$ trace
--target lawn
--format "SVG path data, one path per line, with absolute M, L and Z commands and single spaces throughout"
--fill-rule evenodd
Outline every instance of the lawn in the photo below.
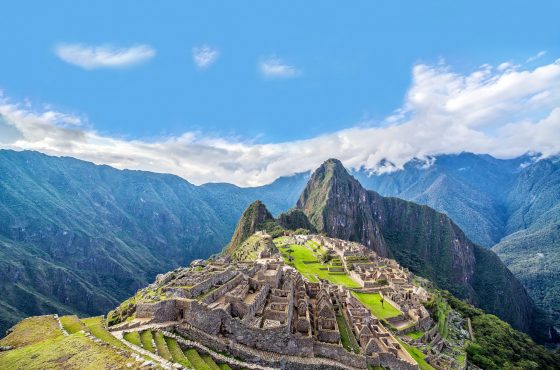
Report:
M 82 330 L 86 331 L 87 329 L 81 320 L 75 315 L 66 315 L 68 316 L 64 316 L 60 317 L 60 320 L 63 327 L 69 334 L 72 334 L 78 332 Z
M 356 298 L 358 298 L 371 312 L 375 316 L 379 319 L 386 319 L 398 316 L 402 313 L 385 300 L 383 304 L 381 302 L 381 297 L 379 293 L 361 293 L 353 292 Z
M 415 340 L 420 338 L 424 335 L 424 331 L 416 330 L 411 332 L 410 332 L 405 335 L 409 337 Z
M 344 316 L 340 314 L 337 314 L 336 318 L 339 329 L 342 344 L 345 349 L 351 352 L 358 353 L 360 352 L 360 348 L 358 343 L 347 322 Z
M 349 288 L 358 288 L 361 286 L 346 274 L 332 274 L 328 272 L 327 268 L 332 266 L 328 264 L 321 264 L 317 259 L 314 253 L 307 247 L 293 244 L 286 248 L 281 249 L 282 254 L 288 263 L 288 256 L 293 257 L 293 265 L 300 273 L 308 278 L 312 282 L 318 282 L 317 277 L 328 281 L 334 284 L 339 284 Z M 292 253 L 288 253 L 289 249 L 291 249 Z

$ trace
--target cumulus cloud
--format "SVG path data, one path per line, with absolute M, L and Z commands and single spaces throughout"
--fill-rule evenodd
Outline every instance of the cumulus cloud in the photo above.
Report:
M 123 68 L 135 65 L 146 61 L 154 57 L 156 53 L 155 49 L 148 45 L 137 45 L 129 47 L 118 47 L 111 45 L 105 45 L 95 46 L 77 43 L 73 44 L 60 44 L 55 47 L 54 52 L 61 60 L 87 70 L 103 68 Z
M 560 60 L 531 69 L 515 68 L 499 68 L 485 65 L 467 74 L 457 73 L 444 64 L 414 66 L 412 83 L 406 95 L 404 105 L 383 122 L 359 122 L 355 127 L 303 140 L 278 143 L 259 143 L 206 136 L 202 133 L 189 132 L 177 137 L 168 137 L 153 141 L 119 139 L 100 134 L 84 126 L 81 119 L 51 109 L 35 111 L 24 103 L 14 103 L 0 96 L 0 147 L 4 148 L 37 150 L 53 155 L 67 155 L 120 168 L 139 169 L 177 174 L 195 183 L 214 181 L 225 181 L 244 186 L 265 184 L 281 176 L 313 169 L 330 157 L 339 158 L 346 166 L 354 168 L 363 167 L 380 172 L 397 170 L 413 158 L 426 159 L 439 154 L 466 151 L 489 154 L 502 158 L 514 157 L 530 152 L 539 152 L 546 156 L 560 153 Z
M 194 62 L 197 67 L 203 69 L 207 68 L 217 60 L 219 56 L 219 51 L 216 49 L 206 45 L 204 46 L 194 47 L 192 51 L 193 59 Z
M 295 67 L 286 63 L 280 59 L 276 57 L 269 57 L 262 60 L 259 64 L 259 68 L 262 75 L 267 78 L 288 78 L 295 77 L 301 74 L 301 71 Z

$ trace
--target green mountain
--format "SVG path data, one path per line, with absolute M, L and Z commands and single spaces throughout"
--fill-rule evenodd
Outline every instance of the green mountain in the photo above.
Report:
M 228 241 L 243 210 L 255 199 L 263 199 L 278 212 L 294 204 L 308 174 L 279 179 L 268 186 L 244 188 L 223 184 L 210 184 L 196 186 L 176 176 L 139 171 L 118 170 L 70 158 L 51 157 L 35 152 L 20 152 L 0 150 L 0 290 L 0 333 L 25 316 L 47 313 L 74 313 L 91 315 L 105 313 L 139 288 L 146 285 L 158 274 L 188 263 L 194 259 L 207 257 L 220 251 Z M 298 194 L 293 194 L 287 189 L 298 188 Z
M 443 155 L 431 158 L 428 164 L 424 161 L 414 160 L 406 164 L 402 170 L 379 174 L 368 172 L 364 168 L 353 173 L 365 188 L 376 191 L 385 196 L 394 196 L 429 206 L 448 215 L 475 243 L 493 249 L 527 289 L 537 306 L 552 315 L 556 326 L 560 328 L 560 163 L 559 157 L 541 158 L 534 156 L 524 156 L 512 159 L 497 159 L 487 155 L 478 155 L 470 153 L 463 153 L 456 155 Z
M 259 227 L 262 227 L 263 223 L 267 221 L 273 221 L 274 219 L 263 203 L 257 200 L 250 205 L 243 213 L 234 232 L 230 242 L 226 248 L 226 252 L 236 250 L 243 242 L 257 231 L 259 231 Z
M 297 204 L 317 229 L 333 237 L 361 242 L 381 255 L 394 258 L 415 273 L 431 280 L 441 287 L 504 319 L 514 327 L 532 334 L 542 340 L 546 334 L 534 327 L 536 315 L 532 301 L 520 283 L 494 253 L 471 242 L 454 222 L 447 216 L 431 208 L 396 198 L 384 197 L 375 192 L 365 190 L 356 179 L 352 177 L 338 160 L 330 159 L 314 172 Z

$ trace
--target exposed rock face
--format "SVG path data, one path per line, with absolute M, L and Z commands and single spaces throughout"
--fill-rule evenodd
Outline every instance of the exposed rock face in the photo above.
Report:
M 270 220 L 274 221 L 273 217 L 266 207 L 261 201 L 257 200 L 250 205 L 244 212 L 240 219 L 230 242 L 226 250 L 226 254 L 234 250 L 250 236 L 254 234 L 258 230 L 258 226 L 263 224 L 265 221 Z
M 375 192 L 364 190 L 357 180 L 350 176 L 340 161 L 331 158 L 315 171 L 297 203 L 297 207 L 303 210 L 317 230 L 336 238 L 358 241 L 382 255 L 396 259 L 400 264 L 409 268 L 415 273 L 436 282 L 439 286 L 502 318 L 520 330 L 530 332 L 533 312 L 533 303 L 520 283 L 494 254 L 472 243 L 449 217 L 430 208 L 396 198 L 383 197 Z

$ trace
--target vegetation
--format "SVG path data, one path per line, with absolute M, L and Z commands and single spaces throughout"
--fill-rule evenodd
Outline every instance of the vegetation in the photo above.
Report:
M 425 333 L 425 332 L 420 330 L 417 330 L 410 332 L 405 335 L 414 340 L 421 338 Z
M 102 316 L 93 317 L 82 319 L 83 322 L 91 333 L 92 334 L 103 341 L 114 346 L 118 348 L 125 349 L 129 349 L 124 344 L 117 339 L 106 329 L 104 321 Z
M 397 338 L 399 342 L 405 349 L 414 359 L 418 364 L 421 370 L 435 370 L 432 366 L 425 361 L 425 359 L 426 355 L 420 350 L 403 342 Z
M 153 343 L 153 338 L 151 330 L 145 330 L 140 333 L 140 338 L 142 345 L 143 348 L 153 353 L 155 353 L 155 349 Z
M 165 336 L 165 340 L 170 353 L 171 353 L 174 362 L 176 362 L 182 365 L 187 368 L 191 368 L 192 366 L 189 361 L 186 357 L 176 340 L 174 338 L 166 337 Z
M 169 361 L 173 359 L 171 354 L 167 346 L 166 342 L 162 333 L 158 331 L 153 332 L 153 336 L 157 349 L 157 351 L 158 355 Z
M 40 317 L 32 317 L 22 321 L 14 327 L 12 332 L 0 341 L 1 346 L 10 345 L 18 348 L 0 353 L 0 368 L 13 370 L 42 369 L 58 369 L 62 367 L 70 369 L 106 369 L 129 368 L 138 369 L 140 365 L 131 358 L 121 355 L 110 347 L 102 346 L 87 338 L 77 330 L 79 327 L 73 318 L 68 317 L 64 320 L 70 330 L 75 332 L 66 336 L 62 334 L 55 319 L 51 316 L 42 316 Z
M 139 347 L 142 347 L 142 343 L 140 338 L 140 334 L 139 333 L 134 331 L 135 332 L 128 332 L 124 334 L 123 338 L 129 342 Z
M 448 292 L 440 292 L 453 309 L 457 310 L 464 318 L 470 318 L 475 338 L 475 342 L 469 344 L 466 349 L 469 361 L 482 368 L 490 370 L 507 369 L 560 369 L 560 354 L 547 350 L 542 346 L 535 344 L 528 335 L 514 329 L 508 324 L 500 319 L 456 298 Z
M 87 329 L 81 320 L 75 315 L 68 315 L 60 318 L 60 321 L 64 329 L 70 334 L 72 334 L 78 332 L 82 330 L 87 330 Z
M 0 340 L 0 346 L 20 347 L 46 340 L 55 338 L 62 334 L 57 322 L 53 316 L 41 316 L 37 317 L 31 317 L 21 321 L 13 329 L 13 331 L 4 338 Z
M 380 319 L 386 319 L 398 316 L 401 312 L 384 299 L 382 304 L 382 296 L 378 293 L 363 293 L 353 292 L 354 296 L 358 299 L 371 311 L 373 315 Z
M 360 353 L 360 347 L 354 335 L 345 318 L 343 314 L 336 314 L 336 318 L 339 329 L 342 344 L 345 349 L 352 352 L 356 353 Z
M 196 370 L 212 370 L 205 361 L 204 361 L 196 350 L 192 348 L 185 350 L 185 354 L 190 363 L 194 368 Z
M 210 355 L 206 354 L 205 355 L 201 355 L 201 358 L 204 360 L 211 370 L 220 370 L 220 368 L 215 362 Z
M 334 284 L 339 284 L 351 288 L 357 288 L 361 286 L 345 273 L 338 274 L 329 273 L 328 268 L 333 266 L 330 265 L 321 264 L 316 255 L 310 248 L 302 245 L 291 244 L 289 246 L 281 248 L 282 255 L 287 263 L 295 267 L 300 273 L 308 278 L 312 282 L 316 282 L 318 278 L 328 281 Z

